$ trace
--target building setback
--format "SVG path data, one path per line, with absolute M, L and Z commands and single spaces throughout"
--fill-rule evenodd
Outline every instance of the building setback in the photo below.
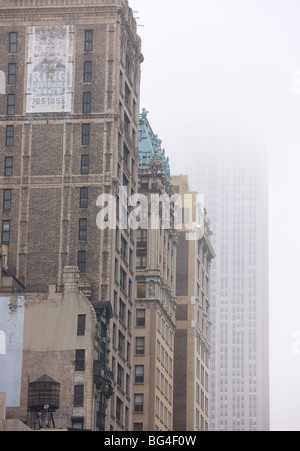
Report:
M 175 341 L 174 370 L 174 431 L 207 431 L 209 427 L 209 400 L 210 396 L 209 385 L 211 349 L 211 327 L 210 272 L 211 262 L 215 255 L 211 242 L 211 232 L 209 222 L 205 214 L 203 218 L 202 235 L 199 239 L 188 240 L 186 234 L 190 233 L 188 228 L 182 227 L 179 233 L 179 243 L 177 251 L 176 282 L 176 291 L 177 307 Z M 182 199 L 187 195 L 191 196 L 191 205 L 197 205 L 197 193 L 190 192 L 188 176 L 172 176 L 172 183 L 176 192 Z M 185 223 L 196 222 L 196 207 L 186 208 L 189 204 L 184 203 Z
M 141 227 L 137 232 L 137 252 L 136 256 L 137 278 L 137 294 L 135 308 L 135 335 L 133 397 L 133 422 L 135 431 L 171 431 L 173 426 L 173 395 L 174 345 L 176 304 L 175 297 L 176 265 L 176 254 L 177 236 L 173 226 L 173 211 L 170 210 L 170 228 L 163 230 L 162 225 L 162 211 L 157 215 L 158 223 L 157 229 L 152 227 L 152 220 L 155 213 L 151 205 L 142 217 Z M 170 180 L 170 170 L 168 161 L 161 147 L 161 141 L 154 135 L 147 118 L 147 113 L 144 109 L 140 119 L 140 191 L 150 206 L 152 196 L 171 196 L 174 192 Z
M 136 33 L 136 22 L 126 0 L 64 0 L 20 0 L 13 2 L 0 0 L 0 88 L 1 92 L 0 115 L 1 174 L 0 187 L 3 204 L 1 211 L 1 242 L 8 246 L 8 271 L 24 283 L 28 293 L 47 293 L 49 285 L 56 285 L 56 292 L 62 292 L 64 267 L 79 266 L 79 290 L 93 303 L 111 301 L 113 306 L 122 301 L 125 322 L 116 313 L 111 324 L 111 335 L 116 337 L 108 362 L 116 382 L 118 365 L 122 368 L 127 386 L 116 393 L 107 411 L 106 428 L 114 430 L 130 429 L 132 416 L 130 384 L 132 367 L 132 322 L 135 279 L 133 257 L 135 250 L 134 236 L 128 229 L 99 231 L 96 225 L 96 218 L 100 208 L 95 205 L 98 196 L 105 193 L 117 196 L 119 185 L 126 185 L 130 194 L 138 191 L 138 137 L 141 49 L 141 42 Z M 119 244 L 122 240 L 126 250 L 121 255 Z

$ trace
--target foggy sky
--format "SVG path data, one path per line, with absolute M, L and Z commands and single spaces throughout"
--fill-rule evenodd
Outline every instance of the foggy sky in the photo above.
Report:
M 142 66 L 142 104 L 149 112 L 149 122 L 162 141 L 170 160 L 172 174 L 189 174 L 192 189 L 197 189 L 197 168 L 200 164 L 199 150 L 206 132 L 219 133 L 218 125 L 224 117 L 238 130 L 252 127 L 262 135 L 269 154 L 270 166 L 270 287 L 271 415 L 271 430 L 300 430 L 300 354 L 295 353 L 293 334 L 300 329 L 300 296 L 299 291 L 300 269 L 300 96 L 296 76 L 300 78 L 300 0 L 187 0 L 183 2 L 176 0 L 129 0 L 132 8 L 138 12 L 139 33 L 142 37 L 145 60 Z

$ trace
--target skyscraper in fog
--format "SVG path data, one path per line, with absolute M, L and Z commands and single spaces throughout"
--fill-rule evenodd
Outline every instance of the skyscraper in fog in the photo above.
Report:
M 262 143 L 253 138 L 254 134 L 244 133 L 237 126 L 235 131 L 218 132 L 206 139 L 202 146 L 203 155 L 199 177 L 201 189 L 205 196 L 205 200 L 213 232 L 212 240 L 217 256 L 212 267 L 211 281 L 212 317 L 213 327 L 212 340 L 210 429 L 218 431 L 244 431 L 269 430 L 269 366 L 268 281 L 268 184 L 267 161 Z

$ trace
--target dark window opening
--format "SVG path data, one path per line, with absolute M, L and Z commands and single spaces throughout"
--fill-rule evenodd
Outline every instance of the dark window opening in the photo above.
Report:
M 87 239 L 87 219 L 79 219 L 79 241 L 86 241 Z
M 6 127 L 6 147 L 14 147 L 14 126 L 12 125 L 10 125 Z
M 145 353 L 145 337 L 137 337 L 136 340 L 136 355 L 144 355 Z
M 83 407 L 84 405 L 84 386 L 82 385 L 76 385 L 74 388 L 74 407 Z
M 83 95 L 83 113 L 86 114 L 92 113 L 91 112 L 91 92 L 84 92 Z
M 93 30 L 85 30 L 85 51 L 92 51 L 93 49 Z
M 85 336 L 86 322 L 86 316 L 85 314 L 82 314 L 78 315 L 77 332 L 77 336 Z
M 75 371 L 84 371 L 85 369 L 85 350 L 76 350 L 75 365 Z
M 2 244 L 9 244 L 10 238 L 10 221 L 8 220 L 2 222 Z
M 135 383 L 140 384 L 144 384 L 144 365 L 137 365 L 135 368 Z
M 142 413 L 144 410 L 144 395 L 142 394 L 135 394 L 134 403 L 134 412 L 137 413 Z
M 89 155 L 82 155 L 81 158 L 81 175 L 88 175 L 89 173 Z
M 3 193 L 3 210 L 8 211 L 12 210 L 11 209 L 12 194 L 12 190 L 10 189 L 5 189 Z
M 78 254 L 78 266 L 79 272 L 84 273 L 86 272 L 86 251 L 79 251 Z
M 83 124 L 82 127 L 82 145 L 90 145 L 90 124 Z
M 7 99 L 7 114 L 10 115 L 14 115 L 15 113 L 15 94 L 8 94 Z
M 5 158 L 5 162 L 4 175 L 7 176 L 12 176 L 13 174 L 13 157 L 7 157 Z
M 91 83 L 92 81 L 92 63 L 91 61 L 87 61 L 85 62 L 84 63 L 84 83 Z
M 10 32 L 9 35 L 9 53 L 17 53 L 17 49 L 18 33 L 16 32 Z
M 136 312 L 136 326 L 139 327 L 145 327 L 146 321 L 146 313 L 145 309 L 138 309 Z
M 8 67 L 8 84 L 16 84 L 16 64 L 14 63 L 10 63 Z
M 88 207 L 88 188 L 86 187 L 82 187 L 84 188 L 80 188 L 80 208 L 85 209 L 89 208 Z

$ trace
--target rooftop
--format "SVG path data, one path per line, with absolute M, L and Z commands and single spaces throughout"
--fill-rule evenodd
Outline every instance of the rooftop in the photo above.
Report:
M 165 151 L 161 146 L 162 142 L 154 133 L 151 127 L 147 117 L 149 113 L 144 109 L 140 116 L 139 135 L 139 149 L 140 163 L 139 167 L 142 169 L 146 169 L 150 167 L 156 152 L 164 167 L 164 170 L 168 181 L 171 180 L 169 160 L 166 156 Z

